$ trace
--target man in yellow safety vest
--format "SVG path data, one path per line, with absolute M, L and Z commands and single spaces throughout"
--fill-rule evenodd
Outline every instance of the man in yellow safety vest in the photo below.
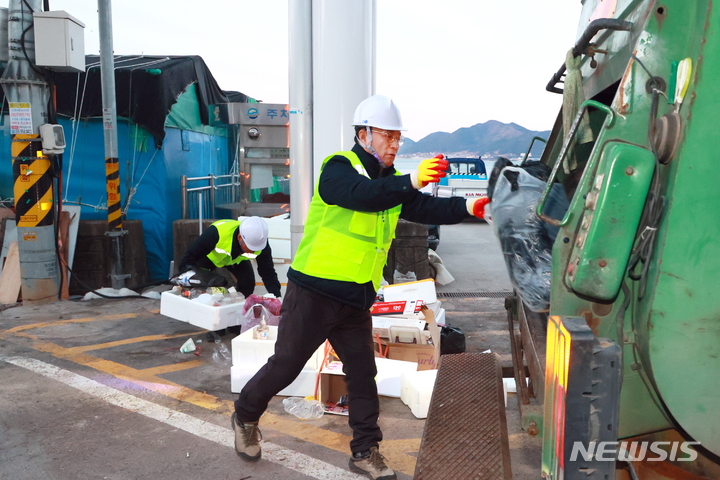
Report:
M 224 268 L 234 276 L 236 290 L 246 297 L 252 294 L 255 288 L 255 277 L 250 258 L 256 258 L 257 269 L 267 291 L 279 298 L 281 293 L 280 286 L 273 262 L 271 249 L 268 240 L 268 226 L 264 219 L 257 217 L 249 217 L 242 220 L 220 220 L 213 223 L 189 247 L 180 262 L 179 271 L 185 273 L 178 276 L 175 282 L 187 286 L 193 286 L 194 281 L 205 284 L 204 286 L 221 286 L 227 283 L 224 276 L 212 274 L 219 268 Z
M 396 479 L 394 471 L 388 467 L 378 449 L 383 435 L 377 423 L 379 411 L 370 308 L 374 301 L 399 218 L 426 224 L 455 224 L 473 215 L 483 218 L 485 199 L 439 198 L 425 195 L 417 190 L 444 177 L 448 162 L 440 158 L 423 160 L 413 173 L 403 176 L 392 167 L 399 148 L 403 142 L 400 112 L 392 100 L 382 95 L 374 95 L 361 102 L 354 113 L 355 143 L 351 151 L 337 152 L 324 160 L 307 216 L 304 235 L 288 273 L 288 285 L 282 308 L 275 353 L 240 392 L 232 418 L 236 451 L 246 461 L 258 460 L 261 455 L 258 421 L 271 398 L 295 379 L 311 356 L 327 338 L 342 362 L 349 396 L 349 424 L 352 429 L 350 469 L 376 480 Z

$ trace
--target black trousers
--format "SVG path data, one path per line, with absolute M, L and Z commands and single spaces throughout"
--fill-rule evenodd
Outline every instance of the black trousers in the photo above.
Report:
M 379 414 L 379 402 L 375 377 L 377 373 L 372 338 L 372 319 L 369 311 L 353 308 L 298 286 L 289 280 L 283 303 L 274 354 L 268 361 L 244 387 L 235 403 L 235 409 L 240 422 L 257 422 L 273 396 L 294 381 L 307 361 L 327 338 L 343 363 L 349 401 L 349 425 L 353 431 L 353 438 L 350 444 L 352 453 L 366 451 L 382 440 L 382 434 L 377 422 Z

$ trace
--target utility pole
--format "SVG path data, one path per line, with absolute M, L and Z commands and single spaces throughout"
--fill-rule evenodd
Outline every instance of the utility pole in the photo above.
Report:
M 120 187 L 117 133 L 117 125 L 114 66 L 111 0 L 98 0 L 99 29 L 100 41 L 100 59 L 103 111 L 104 139 L 106 174 L 106 184 L 108 204 L 108 230 L 106 234 L 112 239 L 111 278 L 112 288 L 119 290 L 125 286 L 125 281 L 130 275 L 122 274 L 122 265 L 123 251 L 122 238 L 127 232 L 122 229 L 122 215 L 120 201 Z
M 48 105 L 50 93 L 42 68 L 35 66 L 35 48 L 33 24 L 33 11 L 41 11 L 41 0 L 10 0 L 8 18 L 9 62 L 0 81 L 8 99 L 11 125 L 11 151 L 13 170 L 15 207 L 23 302 L 40 304 L 56 301 L 60 290 L 60 279 L 56 249 L 56 235 L 54 223 L 54 204 L 53 183 L 50 159 L 43 152 L 39 131 L 39 126 L 48 123 Z

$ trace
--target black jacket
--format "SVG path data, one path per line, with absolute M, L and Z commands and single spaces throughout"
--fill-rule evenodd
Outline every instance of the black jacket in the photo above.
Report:
M 207 256 L 215 247 L 219 240 L 219 233 L 216 227 L 211 225 L 193 242 L 181 260 L 178 272 L 184 272 L 198 268 L 202 268 L 210 270 L 217 268 Z M 267 245 L 256 258 L 257 267 L 258 273 L 261 277 L 267 291 L 280 297 L 281 286 L 274 268 L 270 244 Z M 242 248 L 237 240 L 239 227 L 233 232 L 232 253 L 232 257 L 235 258 L 242 254 Z M 232 270 L 232 264 L 228 268 Z
M 349 160 L 342 156 L 336 155 L 325 164 L 319 179 L 319 194 L 326 203 L 357 211 L 378 212 L 402 205 L 401 218 L 410 221 L 425 224 L 456 224 L 469 217 L 465 198 L 439 198 L 426 195 L 414 189 L 409 175 L 396 176 L 394 167 L 382 168 L 380 162 L 357 144 L 352 149 L 358 156 L 371 179 L 360 174 L 353 168 Z M 366 309 L 371 307 L 377 294 L 371 281 L 363 284 L 318 278 L 293 270 L 291 266 L 288 272 L 288 278 L 303 287 L 355 308 Z

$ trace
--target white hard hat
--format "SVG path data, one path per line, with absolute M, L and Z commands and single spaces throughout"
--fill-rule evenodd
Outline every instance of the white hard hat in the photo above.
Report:
M 359 104 L 355 111 L 353 119 L 353 126 L 363 126 L 374 127 L 386 130 L 401 131 L 407 130 L 403 126 L 399 109 L 391 99 L 382 95 L 374 95 L 369 97 Z
M 268 235 L 268 226 L 264 219 L 257 217 L 250 217 L 242 220 L 239 227 L 239 233 L 248 248 L 253 251 L 261 251 L 266 247 Z

